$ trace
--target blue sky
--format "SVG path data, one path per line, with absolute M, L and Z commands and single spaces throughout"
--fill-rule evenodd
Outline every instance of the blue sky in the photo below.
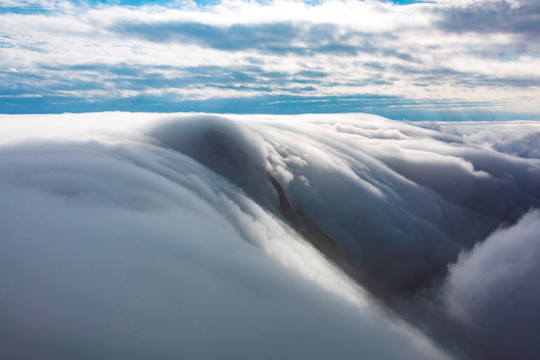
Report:
M 305 2 L 288 0 L 258 1 L 127 1 L 0 0 L 0 113 L 52 113 L 114 110 L 161 112 L 188 111 L 250 113 L 369 112 L 397 119 L 420 120 L 459 120 L 540 119 L 540 4 L 531 0 L 455 0 L 420 2 L 413 1 L 335 0 Z

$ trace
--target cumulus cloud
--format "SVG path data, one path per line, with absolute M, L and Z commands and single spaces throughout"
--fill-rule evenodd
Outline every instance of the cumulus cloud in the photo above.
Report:
M 540 158 L 538 150 L 540 148 L 539 144 L 540 128 L 537 122 L 529 122 L 521 121 L 519 126 L 515 126 L 511 123 L 501 122 L 486 124 L 477 124 L 473 123 L 463 124 L 457 127 L 451 124 L 439 126 L 445 132 L 458 134 L 463 137 L 468 141 L 489 149 L 493 149 L 503 153 L 526 158 Z
M 540 347 L 537 342 L 538 326 L 540 322 L 540 309 L 537 301 L 540 296 L 540 271 L 538 261 L 540 254 L 540 211 L 535 210 L 529 212 L 513 226 L 497 230 L 484 241 L 469 252 L 462 254 L 457 263 L 451 267 L 445 290 L 445 301 L 450 315 L 474 330 L 476 343 L 480 344 L 477 358 L 514 358 L 531 359 L 537 357 L 540 352 Z

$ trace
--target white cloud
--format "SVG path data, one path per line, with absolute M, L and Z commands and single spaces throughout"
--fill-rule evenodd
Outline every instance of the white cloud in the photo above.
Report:
M 178 88 L 183 92 L 177 99 L 199 99 L 205 93 L 215 97 L 249 97 L 257 95 L 289 95 L 305 83 L 294 74 L 300 71 L 321 71 L 329 75 L 310 83 L 316 96 L 348 96 L 358 94 L 372 94 L 401 97 L 433 103 L 441 101 L 450 107 L 469 106 L 510 111 L 536 112 L 538 93 L 538 52 L 536 48 L 516 39 L 512 32 L 478 33 L 447 32 L 438 25 L 450 6 L 437 3 L 416 4 L 412 6 L 396 6 L 376 1 L 330 1 L 311 6 L 295 1 L 277 1 L 265 4 L 254 2 L 232 1 L 205 8 L 181 7 L 175 9 L 158 6 L 130 7 L 111 6 L 58 8 L 46 14 L 0 14 L 0 32 L 11 45 L 0 48 L 0 54 L 4 60 L 2 80 L 21 92 L 84 98 L 85 91 L 94 98 L 101 85 L 108 91 L 95 97 L 102 99 L 115 99 L 118 93 L 148 94 L 145 88 L 161 90 Z M 188 67 L 206 65 L 227 68 L 251 64 L 252 59 L 257 59 L 259 63 L 253 77 L 242 82 L 215 83 L 215 78 L 206 74 L 186 78 L 182 71 Z M 142 85 L 106 69 L 119 65 L 136 69 Z M 160 85 L 155 72 L 178 80 L 174 86 Z M 103 70 L 81 70 L 76 65 L 97 65 Z M 259 26 L 272 26 L 272 31 L 260 30 Z M 280 28 L 290 27 L 292 31 L 279 32 Z M 257 85 L 267 85 L 270 89 L 260 90 Z M 84 94 L 71 92 L 73 86 Z M 192 23 L 190 29 L 180 27 Z M 17 76 L 9 70 L 18 69 Z M 209 27 L 205 33 L 201 27 Z
M 538 214 L 540 189 L 540 164 L 537 159 L 506 154 L 512 148 L 505 138 L 519 139 L 540 124 L 531 122 L 495 124 L 412 124 L 361 114 L 281 116 L 255 115 L 219 117 L 201 114 L 96 113 L 86 114 L 0 116 L 0 159 L 1 225 L 5 241 L 0 242 L 0 283 L 12 290 L 0 302 L 9 315 L 0 325 L 0 331 L 11 334 L 1 351 L 18 351 L 35 338 L 34 348 L 25 346 L 28 356 L 48 350 L 53 357 L 60 346 L 69 346 L 69 357 L 95 356 L 152 356 L 161 347 L 167 356 L 212 357 L 217 352 L 239 358 L 269 354 L 296 359 L 299 347 L 307 357 L 444 358 L 429 340 L 451 349 L 459 348 L 465 357 L 488 358 L 494 353 L 538 355 L 533 323 L 519 320 L 533 310 L 538 291 L 532 285 L 522 291 L 515 288 L 536 281 L 534 259 Z M 341 257 L 331 257 L 344 268 L 337 268 L 315 249 L 330 249 L 334 243 Z M 495 312 L 509 304 L 514 306 L 515 321 Z M 426 332 L 423 336 L 393 317 L 397 315 Z M 536 143 L 528 142 L 519 150 L 531 155 Z M 377 304 L 373 295 L 391 309 L 393 321 L 384 315 L 388 309 Z M 501 153 L 496 144 L 508 144 Z M 497 326 L 484 326 L 488 320 Z
M 540 313 L 537 300 L 540 295 L 540 285 L 538 259 L 540 255 L 540 212 L 535 210 L 528 213 L 513 226 L 499 229 L 484 241 L 469 252 L 461 255 L 458 262 L 451 267 L 446 287 L 445 301 L 450 315 L 462 321 L 465 325 L 474 329 L 475 339 L 479 344 L 484 343 L 483 358 L 495 357 L 506 358 L 535 358 L 540 350 L 538 344 L 534 339 L 537 332 Z M 491 344 L 497 344 L 496 348 Z
M 331 357 L 347 358 L 444 359 L 449 358 L 422 335 L 398 320 L 387 318 L 366 293 L 326 260 L 274 214 L 252 201 L 236 186 L 184 154 L 157 145 L 144 135 L 146 128 L 155 126 L 158 115 L 108 113 L 38 117 L 4 116 L 0 119 L 9 131 L 1 136 L 0 163 L 3 170 L 0 179 L 2 240 L 0 244 L 0 282 L 4 290 L 0 305 L 6 312 L 0 325 L 0 355 L 8 358 L 41 356 L 59 358 L 167 358 L 264 357 L 325 359 Z M 228 131 L 242 146 L 262 144 L 257 137 L 242 138 L 243 125 L 209 119 L 211 127 Z M 253 161 L 265 160 L 255 155 Z

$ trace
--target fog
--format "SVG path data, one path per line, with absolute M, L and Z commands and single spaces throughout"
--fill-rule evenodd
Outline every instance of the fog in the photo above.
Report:
M 508 358 L 533 358 L 540 355 L 537 339 L 538 270 L 540 187 L 540 160 L 536 159 L 539 123 L 474 124 L 413 124 L 362 114 L 280 116 L 240 115 L 95 113 L 91 114 L 1 116 L 0 153 L 0 285 L 1 289 L 0 356 L 8 358 L 234 358 L 407 359 L 492 358 L 495 353 Z

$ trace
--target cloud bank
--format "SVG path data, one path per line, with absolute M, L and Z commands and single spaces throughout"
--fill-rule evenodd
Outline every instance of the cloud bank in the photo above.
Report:
M 464 322 L 478 333 L 484 347 L 483 358 L 535 358 L 540 351 L 540 347 L 535 340 L 540 319 L 540 309 L 536 300 L 540 295 L 538 258 L 540 254 L 540 240 L 538 236 L 540 228 L 540 212 L 535 210 L 528 213 L 516 224 L 508 228 L 500 229 L 494 233 L 470 252 L 462 255 L 456 264 L 451 267 L 446 287 L 447 291 L 445 299 L 450 314 Z M 495 343 L 499 345 L 495 348 L 490 345 Z
M 37 116 L 1 116 L 0 159 L 1 226 L 0 257 L 1 356 L 11 358 L 41 356 L 60 358 L 154 357 L 165 358 L 263 357 L 286 358 L 490 359 L 495 354 L 508 358 L 537 357 L 540 351 L 536 343 L 538 222 L 540 203 L 540 160 L 497 149 L 509 130 L 515 142 L 533 129 L 540 130 L 539 123 L 473 124 L 411 124 L 360 114 L 284 116 L 233 116 L 96 113 Z
M 237 187 L 186 155 L 153 145 L 153 141 L 136 140 L 137 136 L 120 136 L 113 125 L 115 113 L 98 122 L 90 115 L 75 125 L 70 117 L 49 118 L 45 125 L 34 127 L 31 120 L 17 119 L 15 127 L 3 134 L 0 156 L 3 169 L 0 190 L 2 198 L 0 282 L 2 286 L 1 356 L 8 358 L 26 358 L 40 356 L 59 358 L 212 358 L 221 357 L 326 358 L 334 356 L 353 359 L 359 355 L 389 358 L 448 358 L 422 335 L 400 322 L 386 318 L 362 290 L 304 241 L 284 222 L 252 201 Z M 19 143 L 20 128 L 35 136 L 30 140 Z M 63 135 L 53 130 L 56 126 L 68 128 Z

